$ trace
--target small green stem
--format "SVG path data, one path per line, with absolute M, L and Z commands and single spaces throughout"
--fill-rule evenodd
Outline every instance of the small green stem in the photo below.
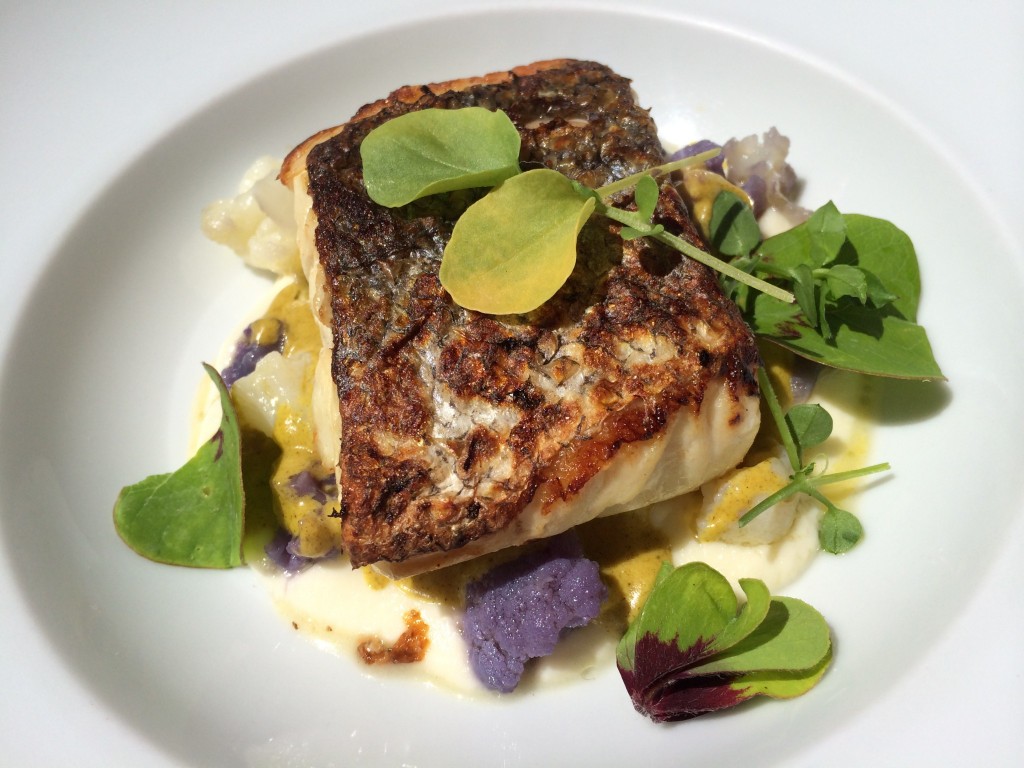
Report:
M 819 486 L 845 481 L 889 470 L 891 466 L 887 463 L 881 463 L 872 466 L 844 472 L 823 475 L 818 477 L 809 477 L 807 473 L 808 468 L 803 468 L 795 473 L 787 485 L 764 499 L 739 518 L 738 525 L 742 527 L 750 523 L 760 514 L 776 504 L 798 493 L 803 493 L 810 496 L 829 509 L 838 509 L 818 490 Z
M 631 175 L 599 188 L 596 191 L 603 200 L 620 191 L 633 187 L 642 176 L 659 176 L 689 167 L 697 166 L 717 156 L 722 150 L 715 148 L 695 155 L 659 165 Z
M 766 370 L 764 366 L 758 366 L 757 376 L 762 395 L 774 420 L 791 466 L 795 472 L 802 468 L 802 460 L 790 427 Z
M 617 222 L 633 228 L 645 235 L 671 247 L 698 262 L 754 289 L 786 303 L 793 303 L 796 299 L 792 294 L 776 286 L 759 279 L 710 254 L 703 251 L 682 238 L 665 231 L 655 231 L 650 223 L 634 212 L 599 203 L 595 211 Z
M 804 477 L 798 476 L 781 489 L 770 495 L 749 510 L 739 518 L 738 523 L 739 527 L 743 527 L 751 522 L 764 511 L 794 495 L 805 492 Z
M 883 462 L 875 465 L 848 471 L 822 475 L 822 476 L 808 478 L 808 483 L 813 487 L 836 483 L 858 478 L 890 470 L 892 466 L 887 462 Z

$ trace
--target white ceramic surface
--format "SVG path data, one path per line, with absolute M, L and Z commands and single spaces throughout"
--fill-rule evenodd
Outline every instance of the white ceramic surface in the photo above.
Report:
M 0 644 L 5 685 L 0 721 L 3 765 L 623 765 L 641 756 L 648 765 L 969 764 L 1010 765 L 1021 746 L 1024 629 L 1013 587 L 1022 571 L 1022 332 L 1020 149 L 1007 138 L 1024 134 L 1021 100 L 1020 12 L 993 2 L 985 24 L 953 13 L 944 21 L 868 3 L 828 10 L 797 2 L 788 15 L 726 3 L 715 12 L 687 3 L 565 3 L 555 6 L 382 3 L 371 9 L 313 3 L 286 11 L 269 5 L 183 3 L 144 14 L 128 3 L 70 11 L 1 9 L 3 216 L 0 400 Z M 760 132 L 775 124 L 793 140 L 792 161 L 807 182 L 802 201 L 888 217 L 914 237 L 924 274 L 922 316 L 950 385 L 891 384 L 874 454 L 896 470 L 859 501 L 869 538 L 846 558 L 821 559 L 790 591 L 820 608 L 837 632 L 836 666 L 815 691 L 799 700 L 663 728 L 634 715 L 614 670 L 566 689 L 490 702 L 463 700 L 412 684 L 366 678 L 353 664 L 315 650 L 280 621 L 249 572 L 201 573 L 152 565 L 128 552 L 113 533 L 109 508 L 121 485 L 181 463 L 199 361 L 212 357 L 262 283 L 198 233 L 198 210 L 230 189 L 249 161 L 263 152 L 279 153 L 400 84 L 472 74 L 562 54 L 600 59 L 629 76 L 670 142 Z M 989 117 L 968 122 L 945 111 L 959 104 Z M 316 8 L 326 21 L 303 33 Z

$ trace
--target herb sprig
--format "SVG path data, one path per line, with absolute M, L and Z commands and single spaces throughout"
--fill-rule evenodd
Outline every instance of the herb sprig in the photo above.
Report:
M 623 238 L 650 237 L 668 245 L 745 286 L 765 293 L 786 304 L 796 301 L 792 293 L 728 263 L 651 223 L 657 199 L 657 185 L 652 177 L 704 162 L 713 152 L 664 164 L 593 191 L 555 171 L 543 168 L 520 173 L 518 167 L 520 136 L 508 117 L 477 107 L 449 110 L 429 109 L 412 112 L 382 124 L 365 137 L 360 148 L 365 186 L 370 199 L 387 207 L 397 207 L 442 191 L 495 187 L 461 214 L 445 249 L 439 277 L 443 286 L 461 307 L 491 314 L 527 313 L 549 300 L 568 279 L 576 260 L 576 236 L 594 212 L 624 224 Z M 642 189 L 636 213 L 608 204 L 609 197 L 636 185 Z
M 834 473 L 815 473 L 817 461 L 805 462 L 806 451 L 821 444 L 831 435 L 833 422 L 826 409 L 818 404 L 797 404 L 784 413 L 767 373 L 762 366 L 758 371 L 758 380 L 763 398 L 774 421 L 793 472 L 789 483 L 754 506 L 738 519 L 741 527 L 750 523 L 759 515 L 774 505 L 800 493 L 810 496 L 824 506 L 825 512 L 819 525 L 819 542 L 824 550 L 834 554 L 846 552 L 859 542 L 863 535 L 863 527 L 855 515 L 836 506 L 819 488 L 825 485 L 842 482 L 887 471 L 892 467 L 885 462 L 858 469 Z
M 719 250 L 725 246 L 735 268 L 789 288 L 796 297 L 796 304 L 784 303 L 767 294 L 753 294 L 747 285 L 724 276 L 722 283 L 727 295 L 738 305 L 753 333 L 818 364 L 878 376 L 924 380 L 944 379 L 923 327 L 916 322 L 921 288 L 917 256 L 910 238 L 889 221 L 866 216 L 840 213 L 832 202 L 827 202 L 800 225 L 762 241 L 752 212 L 746 203 L 727 191 L 717 196 L 713 207 L 711 241 Z

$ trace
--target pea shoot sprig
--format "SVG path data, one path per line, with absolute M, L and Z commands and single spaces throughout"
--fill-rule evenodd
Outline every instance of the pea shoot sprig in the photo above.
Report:
M 741 284 L 788 304 L 795 301 L 794 295 L 695 246 L 651 222 L 658 197 L 656 177 L 707 161 L 717 150 L 661 165 L 593 191 L 553 170 L 542 168 L 522 172 L 519 167 L 520 135 L 505 113 L 471 107 L 453 110 L 429 109 L 408 113 L 380 125 L 364 138 L 360 147 L 366 191 L 373 201 L 388 207 L 400 207 L 426 196 L 469 188 L 494 187 L 460 216 L 445 249 L 439 275 L 442 284 L 459 306 L 488 314 L 514 314 L 531 312 L 553 296 L 566 281 L 575 267 L 579 231 L 595 212 L 623 224 L 623 238 L 649 237 L 672 247 Z M 637 212 L 628 211 L 609 204 L 610 196 L 636 186 Z
M 819 489 L 823 486 L 855 479 L 886 471 L 892 467 L 886 462 L 848 471 L 834 473 L 816 472 L 817 461 L 806 461 L 806 452 L 826 441 L 832 432 L 833 420 L 827 410 L 817 403 L 796 404 L 784 412 L 765 368 L 758 368 L 758 379 L 762 395 L 778 431 L 789 462 L 794 471 L 786 485 L 754 506 L 739 519 L 739 525 L 744 527 L 769 508 L 801 492 L 817 501 L 826 508 L 819 527 L 819 541 L 824 550 L 837 554 L 848 551 L 863 537 L 863 527 L 855 515 L 838 507 Z

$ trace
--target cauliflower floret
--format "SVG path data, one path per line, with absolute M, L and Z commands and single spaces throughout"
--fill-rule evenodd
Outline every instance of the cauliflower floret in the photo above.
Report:
M 217 200 L 207 206 L 202 213 L 202 229 L 205 235 L 215 242 L 228 246 L 252 267 L 269 271 L 281 276 L 302 275 L 296 239 L 296 229 L 292 214 L 293 204 L 293 193 L 276 179 L 281 163 L 272 157 L 264 156 L 255 161 L 242 177 L 234 197 Z
M 795 203 L 799 188 L 795 172 L 787 161 L 790 140 L 772 127 L 759 138 L 755 135 L 730 139 L 722 148 L 723 167 L 726 178 L 749 194 L 764 238 L 792 228 L 805 220 L 811 212 Z
M 740 527 L 738 521 L 752 507 L 788 483 L 787 463 L 777 457 L 770 457 L 753 466 L 735 469 L 703 485 L 701 491 L 704 500 L 697 521 L 697 536 L 700 541 L 720 541 L 731 544 L 752 545 L 773 543 L 785 537 L 792 527 L 798 508 L 795 496 L 774 505 L 760 514 L 747 525 Z
M 251 374 L 237 380 L 232 387 L 231 394 L 241 421 L 273 438 L 279 407 L 286 405 L 297 412 L 308 410 L 308 396 L 305 392 L 309 386 L 313 359 L 310 354 L 303 352 L 287 358 L 274 350 L 259 361 Z

